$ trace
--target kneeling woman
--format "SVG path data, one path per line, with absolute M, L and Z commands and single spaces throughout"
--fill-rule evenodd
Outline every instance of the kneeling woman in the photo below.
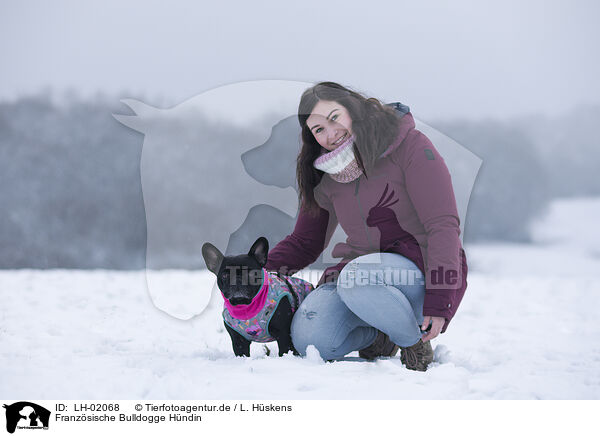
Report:
M 460 241 L 459 219 L 450 175 L 444 161 L 428 138 L 415 128 L 414 119 L 406 106 L 397 103 L 389 107 L 332 82 L 322 82 L 304 91 L 299 106 L 298 117 L 302 130 L 302 145 L 297 164 L 300 210 L 293 233 L 282 240 L 269 253 L 266 269 L 291 274 L 312 264 L 325 249 L 338 223 L 348 236 L 346 243 L 337 244 L 332 253 L 333 257 L 342 258 L 341 263 L 326 269 L 316 288 L 300 306 L 293 320 L 291 332 L 295 348 L 303 355 L 312 343 L 325 360 L 338 359 L 355 350 L 365 359 L 395 355 L 400 347 L 402 361 L 408 368 L 424 371 L 433 359 L 433 351 L 429 341 L 446 330 L 466 290 L 467 263 Z

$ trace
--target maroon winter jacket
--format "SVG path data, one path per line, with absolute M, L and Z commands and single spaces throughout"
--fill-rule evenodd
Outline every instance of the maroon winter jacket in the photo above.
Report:
M 325 270 L 318 284 L 335 281 L 344 265 L 358 256 L 374 252 L 391 252 L 400 254 L 412 260 L 424 274 L 426 287 L 423 315 L 444 317 L 446 321 L 442 329 L 443 333 L 453 317 L 466 290 L 467 266 L 465 254 L 459 238 L 459 219 L 450 175 L 443 159 L 428 138 L 415 128 L 414 120 L 410 112 L 399 119 L 399 133 L 396 139 L 380 157 L 367 179 L 364 174 L 349 184 L 336 182 L 326 172 L 313 193 L 321 208 L 317 217 L 312 217 L 301 208 L 293 233 L 282 240 L 268 253 L 267 271 L 282 270 L 291 275 L 314 262 L 328 245 L 338 222 L 348 237 L 346 243 L 337 243 L 332 252 L 333 257 L 342 259 L 340 263 Z

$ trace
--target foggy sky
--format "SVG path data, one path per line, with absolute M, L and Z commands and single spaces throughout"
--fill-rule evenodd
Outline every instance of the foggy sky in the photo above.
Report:
M 0 101 L 48 88 L 61 92 L 69 88 L 88 96 L 100 91 L 124 97 L 146 96 L 146 102 L 168 108 L 213 87 L 241 81 L 267 79 L 310 81 L 333 80 L 388 101 L 404 101 L 420 119 L 485 118 L 506 118 L 533 113 L 557 115 L 582 103 L 600 103 L 600 86 L 595 82 L 600 75 L 598 22 L 600 7 L 595 1 L 522 1 L 508 0 L 484 2 L 478 0 L 367 2 L 332 1 L 272 2 L 204 2 L 108 1 L 86 2 L 4 1 L 0 2 Z

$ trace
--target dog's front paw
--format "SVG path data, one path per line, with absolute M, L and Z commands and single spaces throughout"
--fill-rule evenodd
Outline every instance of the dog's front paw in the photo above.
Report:
M 250 353 L 249 352 L 247 353 L 243 352 L 239 353 L 241 352 L 235 352 L 235 356 L 238 357 L 250 357 Z

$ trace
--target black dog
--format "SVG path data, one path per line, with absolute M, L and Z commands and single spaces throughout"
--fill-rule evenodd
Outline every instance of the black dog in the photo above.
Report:
M 259 237 L 254 243 L 247 254 L 231 256 L 224 256 L 218 249 L 208 242 L 203 245 L 202 253 L 208 269 L 217 276 L 217 284 L 223 295 L 225 302 L 225 308 L 223 312 L 224 324 L 231 338 L 235 356 L 250 356 L 250 345 L 252 341 L 263 342 L 278 341 L 279 357 L 291 350 L 294 354 L 298 355 L 291 342 L 290 330 L 293 314 L 307 294 L 314 289 L 311 283 L 297 278 L 267 272 L 264 268 L 267 261 L 268 243 L 267 238 Z

